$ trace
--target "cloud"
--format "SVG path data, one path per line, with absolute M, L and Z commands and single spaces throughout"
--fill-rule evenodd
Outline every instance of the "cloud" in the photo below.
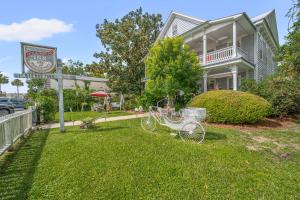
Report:
M 51 19 L 47 20 L 45 19 L 31 18 L 31 19 L 24 21 L 20 23 L 13 23 L 8 25 L 2 24 L 0 24 L 0 41 L 38 41 L 43 39 L 46 38 L 52 37 L 54 34 L 68 32 L 72 31 L 73 27 L 73 24 L 67 24 L 64 22 L 60 20 L 56 19 Z
M 71 58 L 67 57 L 63 58 L 62 61 L 63 63 L 67 64 L 70 59 L 71 61 Z

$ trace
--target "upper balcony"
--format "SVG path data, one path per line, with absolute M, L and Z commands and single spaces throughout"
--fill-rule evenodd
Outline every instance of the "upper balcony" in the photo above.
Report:
M 184 42 L 199 55 L 200 61 L 203 67 L 210 66 L 215 64 L 227 62 L 231 61 L 235 59 L 242 58 L 248 62 L 252 64 L 254 63 L 254 38 L 255 30 L 248 22 L 243 19 L 238 21 L 229 21 L 225 23 L 218 24 L 206 27 L 200 28 L 196 30 L 192 30 L 183 35 L 184 37 Z
M 255 62 L 254 61 L 253 56 L 249 56 L 248 52 L 239 47 L 237 47 L 237 52 L 235 57 L 233 54 L 233 46 L 229 46 L 229 47 L 224 48 L 213 51 L 206 54 L 206 60 L 205 65 L 214 64 L 222 62 L 231 60 L 234 58 L 242 58 L 251 63 Z M 204 64 L 203 59 L 203 55 L 199 55 L 200 63 L 203 64 Z

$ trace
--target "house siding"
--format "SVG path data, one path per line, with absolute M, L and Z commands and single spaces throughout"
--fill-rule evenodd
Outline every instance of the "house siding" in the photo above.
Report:
M 197 26 L 197 24 L 192 23 L 188 21 L 181 19 L 177 17 L 175 17 L 173 21 L 166 32 L 166 33 L 164 37 L 173 37 L 172 30 L 173 25 L 176 24 L 177 24 L 177 35 L 174 36 L 180 35 L 193 28 Z
M 257 44 L 257 65 L 256 63 L 257 71 L 257 80 L 261 80 L 267 76 L 275 72 L 275 71 L 277 67 L 276 63 L 274 60 L 274 54 L 266 41 L 263 35 L 259 32 L 258 31 Z

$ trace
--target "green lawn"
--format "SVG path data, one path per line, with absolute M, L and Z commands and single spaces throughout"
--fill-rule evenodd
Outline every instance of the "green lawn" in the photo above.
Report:
M 88 111 L 84 111 L 82 112 L 66 112 L 64 113 L 64 117 L 65 121 L 76 121 L 81 120 L 88 117 L 94 118 L 106 116 L 107 117 L 121 116 L 128 115 L 132 114 L 132 113 L 125 111 L 120 111 L 102 112 Z M 56 113 L 55 118 L 55 122 L 59 122 L 59 113 Z
M 186 142 L 171 136 L 166 128 L 159 127 L 157 134 L 145 132 L 140 128 L 139 120 L 129 120 L 98 124 L 94 130 L 82 130 L 77 127 L 68 127 L 67 133 L 61 134 L 58 130 L 44 131 L 35 133 L 24 142 L 18 150 L 2 159 L 0 166 L 0 196 L 4 199 L 66 199 L 178 199 L 300 199 L 300 125 L 296 124 L 286 129 L 259 131 L 240 131 L 229 129 L 209 127 L 205 142 L 201 145 L 190 142 Z

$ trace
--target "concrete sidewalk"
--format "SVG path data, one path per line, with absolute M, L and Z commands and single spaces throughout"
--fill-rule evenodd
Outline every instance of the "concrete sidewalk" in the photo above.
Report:
M 141 118 L 145 116 L 145 114 L 135 114 L 133 115 L 119 116 L 103 118 L 99 118 L 95 120 L 95 123 L 99 123 L 112 121 L 125 120 L 130 119 Z M 37 126 L 43 129 L 59 128 L 60 126 L 60 124 L 58 123 L 53 123 L 51 124 L 47 124 L 39 126 Z M 73 121 L 69 122 L 65 122 L 64 126 L 78 126 L 83 122 L 81 121 L 76 121 L 72 122 Z

